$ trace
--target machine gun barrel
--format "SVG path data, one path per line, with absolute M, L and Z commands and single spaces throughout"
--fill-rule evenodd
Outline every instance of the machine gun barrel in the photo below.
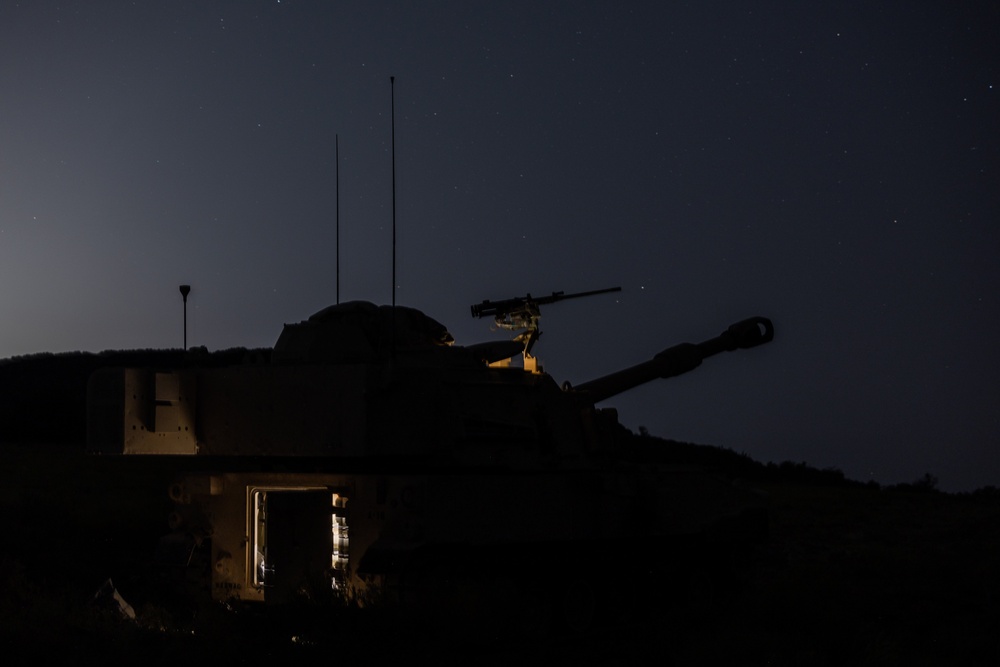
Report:
M 497 301 L 485 300 L 479 304 L 471 306 L 472 316 L 480 318 L 489 316 L 502 317 L 509 312 L 523 308 L 528 304 L 532 304 L 536 306 L 552 303 L 563 300 L 588 296 L 611 292 L 621 291 L 621 286 L 603 289 L 567 294 L 561 291 L 553 293 L 549 296 L 534 298 L 530 293 L 523 297 L 518 297 Z
M 574 391 L 585 392 L 594 403 L 599 402 L 657 378 L 668 378 L 685 373 L 699 366 L 704 359 L 724 351 L 751 348 L 772 341 L 774 332 L 772 321 L 763 317 L 754 317 L 733 324 L 719 336 L 697 343 L 684 343 L 665 349 L 646 362 L 621 370 L 574 387 Z

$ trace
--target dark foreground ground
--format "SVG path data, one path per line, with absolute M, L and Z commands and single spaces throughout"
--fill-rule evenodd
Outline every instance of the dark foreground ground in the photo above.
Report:
M 528 619 L 517 633 L 492 621 L 478 628 L 474 617 L 459 625 L 397 615 L 384 610 L 333 609 L 229 610 L 208 603 L 194 611 L 179 604 L 148 562 L 170 508 L 165 491 L 171 472 L 157 465 L 87 457 L 76 446 L 0 446 L 0 517 L 0 661 L 5 665 L 46 663 L 58 657 L 61 664 L 291 664 L 391 664 L 431 659 L 438 664 L 549 663 L 619 665 L 999 665 L 1000 660 L 1000 499 L 994 492 L 955 496 L 921 488 L 888 490 L 847 484 L 807 485 L 771 477 L 756 485 L 770 496 L 771 540 L 747 559 L 745 586 L 721 596 L 711 606 L 675 604 L 668 591 L 616 596 L 592 627 L 583 632 L 561 629 L 532 632 Z M 135 608 L 137 621 L 124 621 L 92 598 L 108 577 Z M 608 565 L 598 564 L 594 573 L 613 588 L 622 579 Z M 519 613 L 516 600 L 511 612 L 531 619 L 530 599 Z

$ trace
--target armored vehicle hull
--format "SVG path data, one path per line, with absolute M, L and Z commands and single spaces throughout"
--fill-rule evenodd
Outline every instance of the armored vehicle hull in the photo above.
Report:
M 691 370 L 714 353 L 767 343 L 774 331 L 763 317 L 745 321 L 702 343 L 674 346 L 645 363 L 576 387 L 560 386 L 534 365 L 512 366 L 507 360 L 525 346 L 512 342 L 456 347 L 444 327 L 417 311 L 355 302 L 323 310 L 305 322 L 286 326 L 268 364 L 198 369 L 108 368 L 93 374 L 89 390 L 89 448 L 97 454 L 190 456 L 191 466 L 168 490 L 177 507 L 169 520 L 172 532 L 161 544 L 161 557 L 179 565 L 201 567 L 214 600 L 278 603 L 300 600 L 347 599 L 363 604 L 378 600 L 426 602 L 459 572 L 469 579 L 598 589 L 598 572 L 635 572 L 724 561 L 735 551 L 766 534 L 766 516 L 761 498 L 715 473 L 646 456 L 645 445 L 618 423 L 616 412 L 593 404 L 641 383 Z

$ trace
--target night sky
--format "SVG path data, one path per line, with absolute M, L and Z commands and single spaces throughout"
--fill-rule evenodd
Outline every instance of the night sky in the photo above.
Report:
M 951 492 L 1000 484 L 1000 159 L 1000 11 L 996 2 L 447 2 L 193 1 L 5 2 L 0 10 L 0 358 L 37 353 L 182 346 L 181 283 L 190 283 L 188 343 L 214 349 L 272 346 L 285 322 L 297 322 L 337 300 L 336 139 L 339 135 L 340 300 L 392 301 L 391 92 L 395 97 L 397 244 L 396 303 L 419 308 L 446 325 L 461 345 L 507 336 L 470 316 L 469 305 L 488 299 L 623 287 L 622 292 L 543 307 L 538 357 L 556 380 L 579 383 L 643 360 L 674 343 L 711 338 L 734 321 L 758 314 L 773 318 L 777 336 L 769 346 L 713 358 L 688 376 L 652 383 L 608 401 L 627 426 L 667 438 L 725 446 L 764 462 L 797 461 L 885 484 L 911 482 L 930 472 Z

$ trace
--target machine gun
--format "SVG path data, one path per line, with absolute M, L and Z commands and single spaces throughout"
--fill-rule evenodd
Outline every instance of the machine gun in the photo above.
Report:
M 497 301 L 486 300 L 470 307 L 473 317 L 481 318 L 493 315 L 496 327 L 510 330 L 525 330 L 513 339 L 524 345 L 524 356 L 527 367 L 532 358 L 531 351 L 534 344 L 541 335 L 538 325 L 540 314 L 539 306 L 569 299 L 621 291 L 621 286 L 570 294 L 560 291 L 544 297 L 535 298 L 530 295 Z

